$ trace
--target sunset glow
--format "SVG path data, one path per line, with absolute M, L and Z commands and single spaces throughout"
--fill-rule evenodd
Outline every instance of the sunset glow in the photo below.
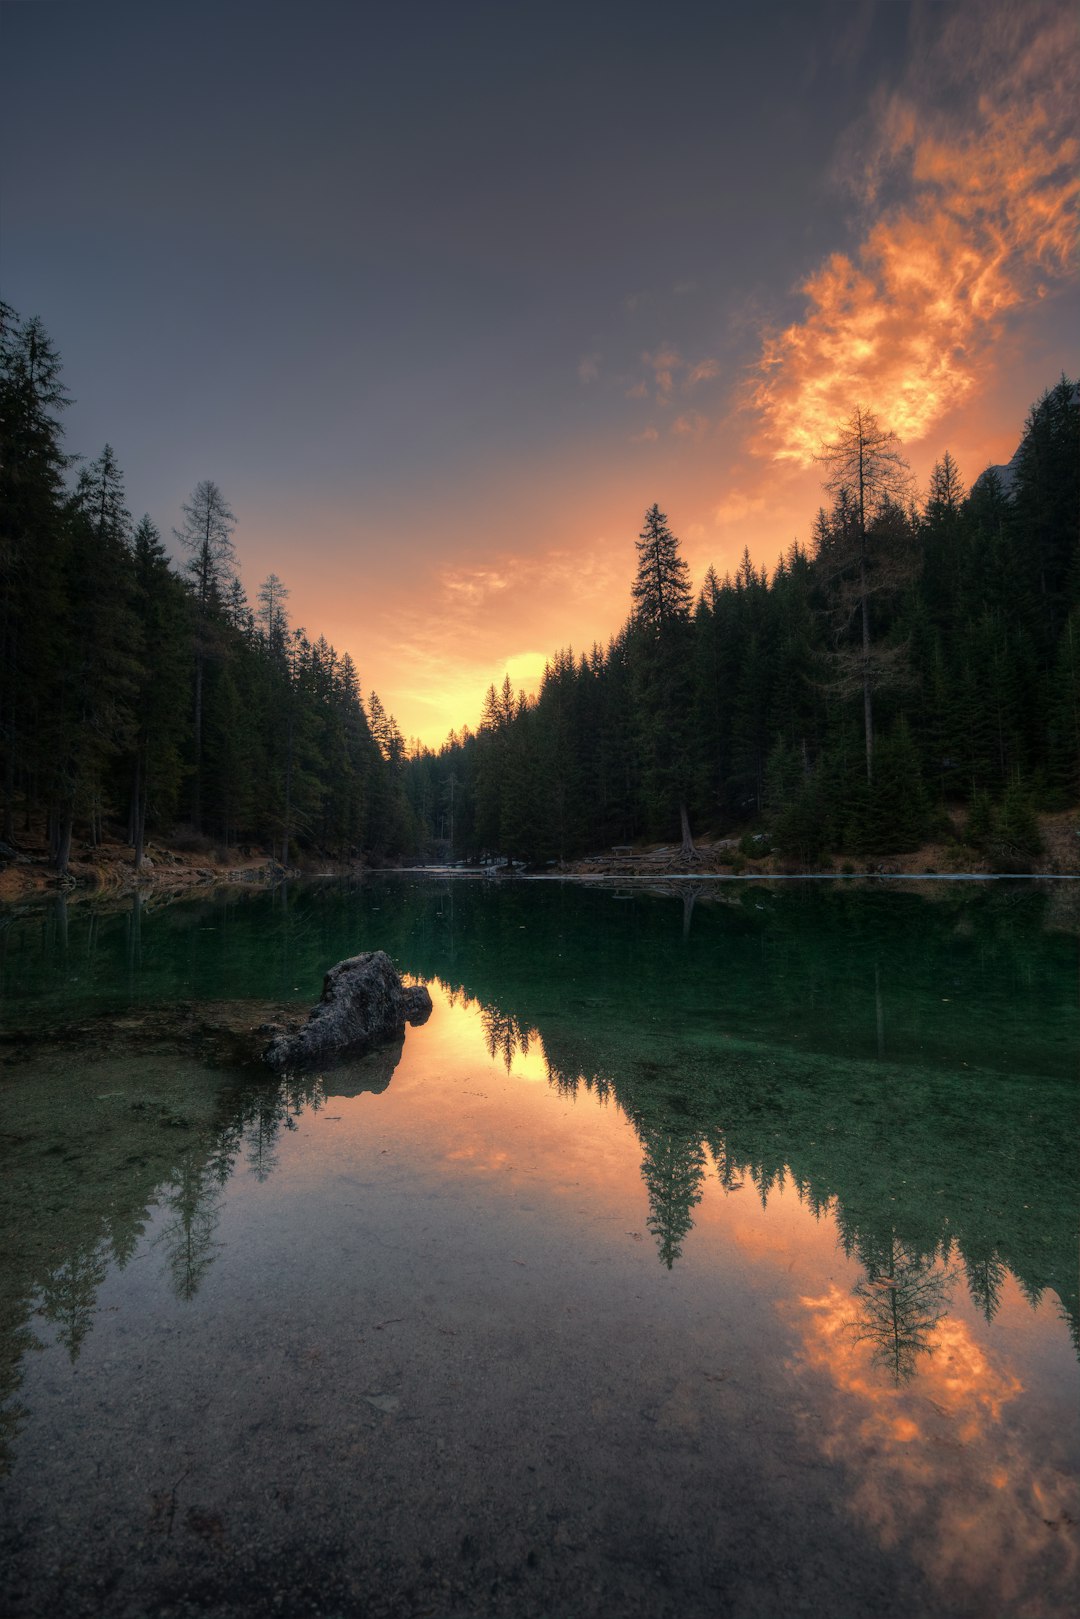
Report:
M 152 87 L 143 68 L 147 44 L 120 4 L 101 30 L 74 4 L 5 8 L 12 57 L 53 60 L 63 114 L 29 148 L 17 131 L 35 124 L 29 72 L 6 96 L 4 295 L 48 325 L 77 401 L 66 419 L 69 448 L 88 458 L 113 443 L 136 515 L 147 509 L 167 537 L 196 481 L 215 478 L 238 514 L 237 549 L 249 599 L 272 569 L 288 584 L 292 620 L 347 652 L 406 734 L 437 746 L 452 727 L 477 726 L 486 687 L 504 679 L 531 693 L 555 649 L 605 644 L 626 618 L 641 513 L 656 500 L 669 515 L 698 584 L 710 563 L 723 575 L 747 548 L 758 566 L 808 538 L 821 487 L 813 456 L 856 402 L 901 436 L 920 486 L 947 447 L 967 482 L 1014 451 L 1030 403 L 1078 362 L 1076 9 L 1058 0 L 967 0 L 945 7 L 834 5 L 788 11 L 782 29 L 737 7 L 673 24 L 661 49 L 645 12 L 579 21 L 570 49 L 555 17 L 542 40 L 426 12 L 421 40 L 389 28 L 372 41 L 336 8 L 298 35 L 286 10 L 268 5 L 254 52 L 242 8 L 221 9 L 209 68 L 198 23 L 175 13 Z M 177 167 L 174 113 L 194 72 L 206 73 L 205 109 Z M 645 93 L 666 107 L 660 123 L 638 116 Z
M 993 1349 L 967 1298 L 962 1275 L 938 1260 L 932 1268 L 942 1280 L 941 1309 L 909 1382 L 893 1380 L 864 1331 L 854 1285 L 867 1282 L 859 1264 L 844 1257 L 832 1211 L 814 1216 L 790 1179 L 771 1190 L 765 1207 L 747 1170 L 725 1191 L 711 1160 L 678 1270 L 704 1298 L 718 1285 L 737 1297 L 747 1274 L 770 1304 L 770 1326 L 790 1342 L 785 1374 L 813 1414 L 812 1437 L 828 1464 L 846 1470 L 851 1485 L 842 1507 L 887 1550 L 908 1549 L 935 1592 L 948 1593 L 959 1583 L 1034 1616 L 1049 1616 L 1080 1568 L 1076 1523 L 1080 1508 L 1076 1481 L 1020 1438 L 1013 1409 L 1031 1399 L 1004 1346 L 1031 1326 L 1032 1308 L 1011 1276 L 1003 1289 Z M 380 1149 L 401 1142 L 418 1184 L 465 1179 L 474 1197 L 510 1227 L 523 1200 L 559 1248 L 608 1244 L 647 1268 L 657 1263 L 642 1173 L 642 1143 L 616 1102 L 600 1107 L 583 1086 L 568 1107 L 554 1097 L 542 1037 L 433 981 L 434 1013 L 421 1038 L 410 1034 L 390 1088 L 379 1097 L 329 1098 L 327 1113 L 362 1139 L 377 1129 Z M 702 1375 L 696 1372 L 673 1396 L 673 1420 L 696 1426 Z M 430 1076 L 456 1070 L 471 1075 L 459 1105 Z M 529 1251 L 509 1246 L 502 1262 L 529 1275 Z M 1038 1314 L 1046 1329 L 1056 1301 L 1047 1297 Z M 336 1133 L 325 1150 L 338 1155 Z
M 800 466 L 809 465 L 853 400 L 868 401 L 907 443 L 922 441 L 944 416 L 978 393 L 994 363 L 994 346 L 1009 315 L 1016 317 L 1058 288 L 1074 266 L 1080 190 L 1074 122 L 1077 94 L 1075 21 L 1032 10 L 1033 34 L 1008 41 L 1017 51 L 1006 72 L 984 88 L 966 125 L 898 90 L 871 112 L 865 134 L 870 154 L 848 178 L 867 215 L 866 231 L 853 253 L 837 251 L 800 286 L 808 309 L 803 320 L 767 335 L 750 404 L 762 417 L 760 452 Z M 904 200 L 882 210 L 881 198 L 899 188 Z

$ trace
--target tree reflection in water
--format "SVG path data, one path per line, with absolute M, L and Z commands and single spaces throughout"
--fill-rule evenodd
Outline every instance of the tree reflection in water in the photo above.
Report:
M 682 1242 L 693 1227 L 693 1209 L 701 1202 L 707 1169 L 704 1145 L 694 1134 L 644 1126 L 638 1131 L 645 1154 L 642 1164 L 642 1174 L 649 1201 L 648 1227 L 656 1240 L 660 1260 L 670 1270 L 682 1253 Z
M 162 1202 L 167 1218 L 156 1240 L 165 1252 L 167 1269 L 174 1292 L 182 1301 L 189 1302 L 194 1297 L 213 1260 L 215 1250 L 220 1246 L 215 1240 L 222 1196 L 221 1182 L 214 1171 L 214 1166 L 193 1149 L 183 1159 L 177 1181 L 166 1190 Z
M 852 1290 L 860 1307 L 858 1319 L 852 1324 L 855 1343 L 870 1343 L 874 1362 L 899 1386 L 915 1377 L 919 1357 L 933 1353 L 935 1330 L 947 1311 L 949 1274 L 937 1265 L 936 1255 L 922 1256 L 912 1252 L 892 1234 L 883 1244 L 859 1253 L 867 1274 Z
M 50 1274 L 41 1291 L 38 1313 L 56 1326 L 57 1336 L 73 1363 L 77 1360 L 84 1340 L 92 1325 L 98 1291 L 107 1273 L 110 1255 L 106 1242 L 98 1241 L 81 1246 L 71 1253 L 65 1262 Z
M 477 1008 L 487 1052 L 511 1073 L 520 1055 L 565 1098 L 582 1093 L 615 1104 L 637 1134 L 649 1229 L 661 1264 L 671 1270 L 686 1256 L 707 1183 L 730 1194 L 752 1184 L 762 1202 L 788 1184 L 811 1213 L 835 1219 L 843 1248 L 866 1272 L 854 1290 L 851 1331 L 870 1346 L 884 1377 L 898 1383 L 918 1375 L 961 1273 L 976 1308 L 992 1321 L 1011 1274 L 1033 1306 L 1053 1288 L 1080 1349 L 1075 1256 L 1076 1182 L 1067 1147 L 1075 1085 L 1075 936 L 1080 920 L 1042 892 L 948 888 L 928 904 L 912 894 L 685 885 L 675 901 L 518 885 L 416 883 L 393 882 L 391 904 L 375 883 L 156 913 L 136 899 L 123 915 L 95 915 L 60 901 L 4 929 L 0 965 L 9 1006 L 40 985 L 39 1021 L 88 997 L 127 1017 L 174 998 L 265 995 L 271 954 L 276 992 L 317 984 L 327 962 L 360 948 L 386 948 L 413 977 L 443 985 L 452 1008 Z M 156 1204 L 163 1212 L 157 1240 L 175 1293 L 191 1300 L 214 1264 L 222 1188 L 240 1163 L 261 1180 L 273 1174 L 283 1131 L 324 1099 L 318 1078 L 290 1076 L 281 1086 L 235 1073 L 194 1120 L 137 1111 L 141 1081 L 120 1101 L 63 1091 L 55 1144 L 28 1150 L 7 1190 L 11 1210 L 34 1209 L 40 1229 L 1 1275 L 0 1391 L 14 1392 L 33 1314 L 51 1322 L 72 1357 L 85 1340 L 109 1258 L 122 1266 L 134 1255 Z M 333 1085 L 375 1091 L 390 1084 L 400 1045 Z M 100 1103 L 121 1150 L 108 1156 Z M 86 1136 L 90 1157 L 68 1156 L 70 1141 Z

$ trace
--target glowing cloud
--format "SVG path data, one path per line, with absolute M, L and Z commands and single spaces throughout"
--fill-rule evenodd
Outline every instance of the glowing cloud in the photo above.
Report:
M 1069 272 L 1077 239 L 1080 184 L 1076 127 L 1077 26 L 1066 10 L 1035 4 L 1001 16 L 1011 24 L 961 130 L 951 118 L 923 108 L 917 95 L 896 94 L 876 104 L 870 136 L 862 130 L 863 152 L 847 176 L 865 208 L 877 211 L 854 253 L 835 252 L 799 286 L 809 306 L 802 321 L 766 334 L 750 398 L 762 421 L 753 449 L 776 460 L 806 466 L 857 402 L 866 404 L 904 439 L 917 440 L 982 381 L 1007 314 L 1044 296 L 1049 283 Z M 972 22 L 966 17 L 941 42 L 936 71 L 942 78 L 950 62 L 956 79 L 973 66 Z
M 469 608 L 478 607 L 494 596 L 508 589 L 511 581 L 509 575 L 490 568 L 460 568 L 443 570 L 440 581 L 449 598 L 464 602 Z

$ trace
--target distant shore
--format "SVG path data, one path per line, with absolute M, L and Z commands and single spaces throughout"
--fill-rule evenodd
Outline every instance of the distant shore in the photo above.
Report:
M 955 843 L 932 843 L 910 852 L 867 856 L 836 854 L 824 862 L 802 863 L 776 853 L 748 854 L 746 839 L 699 840 L 693 861 L 685 859 L 676 844 L 629 846 L 514 874 L 534 879 L 586 879 L 656 883 L 749 878 L 812 879 L 865 877 L 898 878 L 1080 877 L 1080 835 L 1075 811 L 1038 817 L 1044 853 L 1027 870 L 996 871 L 974 850 Z M 287 868 L 265 852 L 249 848 L 225 849 L 189 839 L 150 842 L 143 866 L 136 872 L 131 846 L 109 841 L 79 849 L 66 875 L 60 878 L 49 864 L 45 846 L 32 842 L 15 845 L 0 861 L 0 904 L 17 903 L 52 893 L 62 893 L 73 899 L 142 894 L 159 898 L 226 886 L 267 887 L 288 878 L 353 876 L 376 869 L 495 877 L 509 868 L 413 861 L 375 869 L 358 860 L 344 862 L 307 855 L 301 865 Z
M 143 865 L 136 871 L 132 846 L 110 841 L 79 849 L 65 876 L 59 876 L 49 863 L 45 848 L 29 842 L 13 847 L 14 858 L 0 859 L 0 904 L 11 904 L 50 894 L 66 894 L 70 899 L 118 897 L 136 893 L 157 897 L 172 896 L 224 886 L 268 887 L 288 877 L 354 874 L 363 869 L 360 861 L 348 863 L 307 860 L 301 868 L 288 867 L 259 850 L 228 850 L 208 844 L 194 849 L 185 844 L 154 839 L 147 847 Z

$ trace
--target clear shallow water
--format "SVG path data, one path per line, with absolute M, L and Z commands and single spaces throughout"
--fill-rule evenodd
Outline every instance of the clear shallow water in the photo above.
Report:
M 267 1612 L 394 1614 L 1059 1614 L 1077 1597 L 1077 938 L 1064 889 L 927 887 L 919 893 L 728 885 L 696 899 L 402 878 L 114 915 L 52 909 L 8 920 L 1 983 L 8 1031 L 58 1029 L 58 1039 L 8 1042 L 3 1080 L 5 1254 L 0 1284 L 7 1478 L 0 1486 L 5 1609 L 17 1613 Z M 434 1017 L 395 1049 L 284 1086 L 202 1063 L 154 1022 L 162 1003 L 242 998 L 313 1001 L 327 964 L 376 945 L 433 987 Z

